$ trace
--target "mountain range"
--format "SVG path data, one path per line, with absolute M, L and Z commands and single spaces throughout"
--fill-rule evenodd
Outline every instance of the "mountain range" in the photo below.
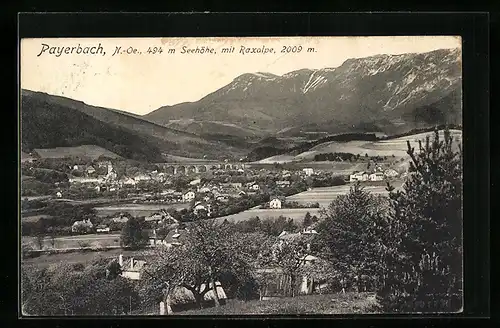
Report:
M 297 136 L 304 132 L 321 131 L 332 133 L 381 131 L 387 134 L 400 133 L 413 129 L 438 124 L 461 124 L 461 55 L 459 49 L 442 49 L 425 53 L 413 53 L 398 55 L 380 55 L 364 58 L 348 59 L 338 67 L 313 70 L 301 69 L 280 76 L 263 72 L 243 74 L 235 78 L 232 82 L 197 101 L 162 107 L 144 116 L 147 120 L 169 127 L 186 130 L 200 135 L 216 133 L 242 137 L 278 135 Z
M 232 82 L 197 101 L 162 107 L 144 116 L 136 115 L 114 109 L 92 106 L 73 99 L 25 90 L 21 91 L 21 149 L 26 153 L 33 149 L 95 144 L 124 157 L 152 161 L 162 161 L 169 155 L 192 158 L 222 159 L 229 158 L 237 159 L 260 147 L 281 149 L 298 146 L 302 139 L 313 140 L 340 133 L 379 133 L 392 135 L 437 125 L 462 123 L 461 57 L 459 49 L 443 49 L 425 53 L 412 53 L 400 55 L 380 55 L 364 58 L 349 59 L 337 68 L 301 69 L 280 76 L 265 72 L 247 73 L 236 77 Z

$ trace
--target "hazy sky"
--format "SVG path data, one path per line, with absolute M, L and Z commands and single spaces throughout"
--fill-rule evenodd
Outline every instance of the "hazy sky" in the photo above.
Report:
M 328 67 L 339 67 L 347 58 L 358 58 L 381 54 L 398 54 L 430 51 L 443 48 L 456 48 L 461 46 L 460 37 L 440 36 L 413 37 L 308 37 L 216 38 L 160 38 L 52 39 L 23 39 L 21 43 L 21 88 L 63 96 L 82 101 L 88 104 L 123 110 L 143 115 L 162 106 L 197 100 L 229 83 L 236 77 L 244 73 L 255 72 L 268 72 L 279 75 L 303 68 L 317 69 Z M 62 54 L 58 57 L 47 50 L 40 54 L 44 44 L 53 47 L 102 46 L 104 54 Z M 241 46 L 274 48 L 275 53 L 261 54 L 240 54 Z M 183 46 L 193 48 L 204 46 L 214 48 L 215 54 L 181 54 Z M 130 45 L 142 54 L 124 54 L 111 56 L 118 45 L 125 51 Z M 303 46 L 300 53 L 281 53 L 283 46 Z M 147 54 L 148 47 L 162 47 L 163 53 Z M 235 47 L 234 53 L 221 53 L 222 48 Z M 176 48 L 175 54 L 167 53 L 170 48 Z M 308 52 L 308 48 L 314 48 L 316 52 Z

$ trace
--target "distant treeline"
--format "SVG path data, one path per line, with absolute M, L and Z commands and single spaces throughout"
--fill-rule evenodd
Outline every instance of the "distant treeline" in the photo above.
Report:
M 322 138 L 312 142 L 307 142 L 295 147 L 291 148 L 290 151 L 300 153 L 307 151 L 314 147 L 323 143 L 336 141 L 339 142 L 346 142 L 358 140 L 361 141 L 376 141 L 377 139 L 376 135 L 372 133 L 346 133 L 342 134 L 334 135 Z
M 443 125 L 432 126 L 434 127 L 420 128 L 416 128 L 406 132 L 383 137 L 379 137 L 378 140 L 388 140 L 403 137 L 421 133 L 430 132 L 437 130 L 443 130 L 447 127 L 450 129 L 462 130 L 462 125 L 452 124 L 441 124 Z
M 314 147 L 323 143 L 335 141 L 340 142 L 345 142 L 357 140 L 366 141 L 376 141 L 377 139 L 376 135 L 372 133 L 347 133 L 341 134 L 328 136 L 314 141 L 301 143 L 302 144 L 289 148 L 282 148 L 270 146 L 266 146 L 258 147 L 252 150 L 247 156 L 247 161 L 255 161 L 274 156 L 289 153 L 298 154 L 309 150 Z
M 359 157 L 359 154 L 357 155 L 350 153 L 338 152 L 335 152 L 331 153 L 324 153 L 318 154 L 314 156 L 314 161 L 351 161 L 356 158 Z

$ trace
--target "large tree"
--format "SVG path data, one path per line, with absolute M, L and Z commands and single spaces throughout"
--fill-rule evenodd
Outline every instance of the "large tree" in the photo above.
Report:
M 79 267 L 66 263 L 62 263 L 43 268 L 23 265 L 21 271 L 21 290 L 22 312 L 26 315 L 62 315 L 66 316 L 73 315 L 114 315 L 126 313 L 137 307 L 139 300 L 130 281 L 119 276 L 106 278 L 106 268 L 108 260 L 103 259 Z
M 204 296 L 213 289 L 215 305 L 220 306 L 219 294 L 215 292 L 216 282 L 223 280 L 229 274 L 240 275 L 245 267 L 245 259 L 240 255 L 232 226 L 228 224 L 219 224 L 215 220 L 199 219 L 187 225 L 186 235 L 182 246 L 168 249 L 161 247 L 153 257 L 152 264 L 145 271 L 145 280 L 144 293 L 157 300 L 161 298 L 167 301 L 173 290 L 178 287 L 184 287 L 192 293 L 198 306 L 202 308 Z
M 306 257 L 311 254 L 310 245 L 312 238 L 308 236 L 298 234 L 285 240 L 281 240 L 275 243 L 269 248 L 269 254 L 264 254 L 259 258 L 261 262 L 260 266 L 264 268 L 272 268 L 277 269 L 281 274 L 290 279 L 289 289 L 292 297 L 296 295 L 296 291 L 299 280 L 298 279 L 304 275 L 307 269 L 306 265 Z
M 418 152 L 408 143 L 408 154 L 411 159 L 408 176 L 401 190 L 396 191 L 389 185 L 391 203 L 390 228 L 386 230 L 385 238 L 384 263 L 388 270 L 385 288 L 379 292 L 379 298 L 386 311 L 403 312 L 420 311 L 458 311 L 462 305 L 462 228 L 463 224 L 462 211 L 462 151 L 460 143 L 456 146 L 449 131 L 444 130 L 444 140 L 436 130 L 433 141 L 427 136 L 425 143 L 419 142 Z
M 315 241 L 315 250 L 327 259 L 333 262 L 335 270 L 342 274 L 344 286 L 351 286 L 358 290 L 362 290 L 376 288 L 377 282 L 382 274 L 379 247 L 382 242 L 380 233 L 386 225 L 385 215 L 387 203 L 381 196 L 374 195 L 364 189 L 360 184 L 356 183 L 346 195 L 340 195 L 321 213 L 324 219 L 318 226 L 319 233 Z
M 144 230 L 145 222 L 143 218 L 142 219 L 131 217 L 125 223 L 121 231 L 121 238 L 120 243 L 122 247 L 138 248 L 145 245 L 147 241 L 148 236 Z

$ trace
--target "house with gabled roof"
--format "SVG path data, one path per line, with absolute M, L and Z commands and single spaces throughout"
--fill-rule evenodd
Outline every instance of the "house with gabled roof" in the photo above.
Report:
M 118 262 L 122 270 L 121 276 L 129 279 L 136 280 L 140 280 L 142 272 L 144 268 L 147 264 L 144 259 L 139 259 L 132 257 L 126 260 L 123 259 L 123 255 L 120 253 Z

